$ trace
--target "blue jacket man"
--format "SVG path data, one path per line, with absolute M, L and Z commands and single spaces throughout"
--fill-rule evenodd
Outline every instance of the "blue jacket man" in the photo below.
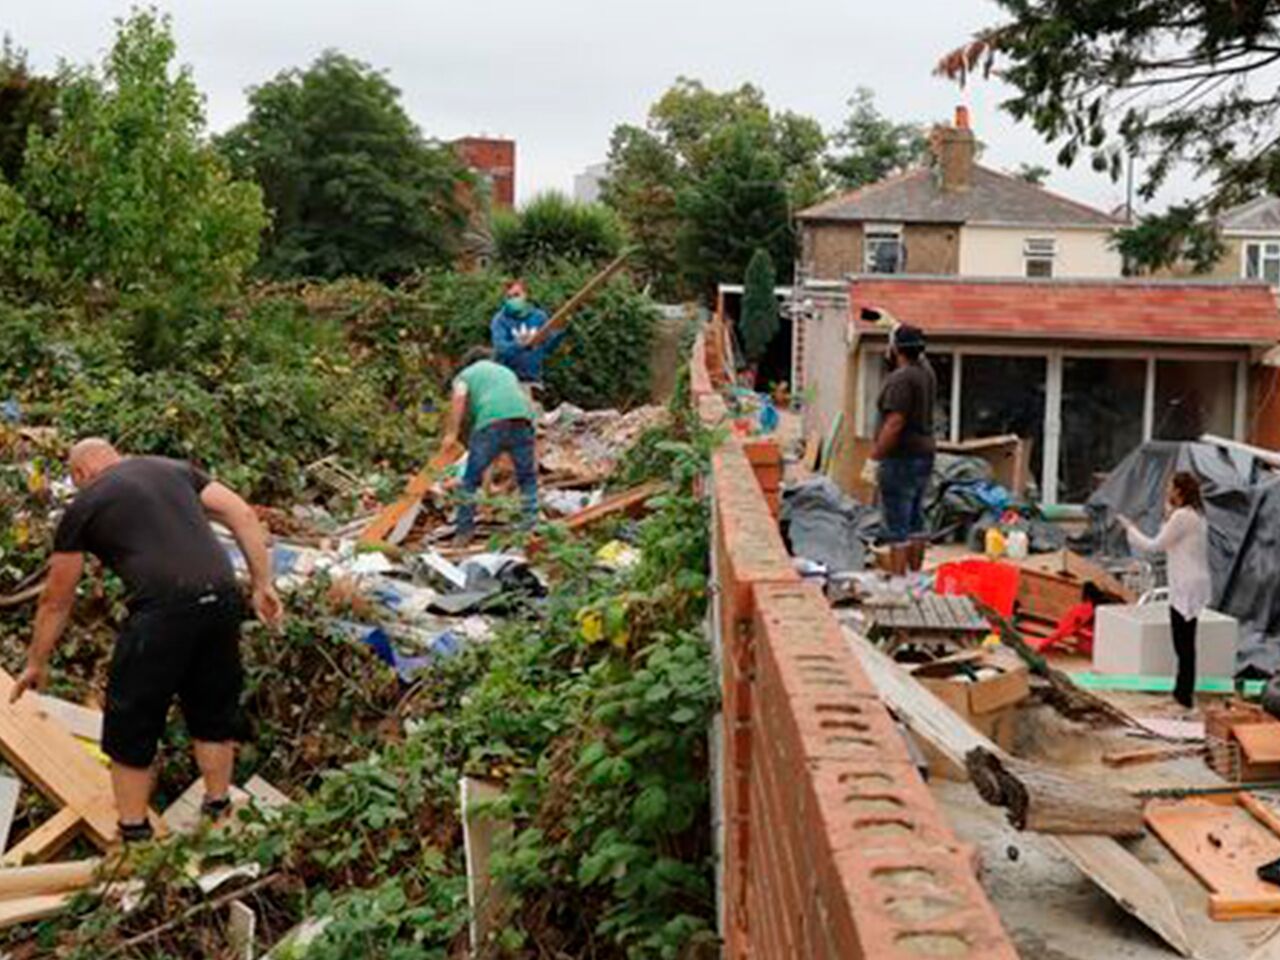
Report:
M 548 320 L 547 314 L 529 303 L 526 289 L 522 281 L 516 280 L 507 287 L 502 306 L 491 320 L 491 337 L 494 359 L 514 371 L 520 382 L 536 384 L 542 381 L 544 360 L 563 340 L 566 332 L 560 329 L 536 347 L 528 346 L 528 341 Z

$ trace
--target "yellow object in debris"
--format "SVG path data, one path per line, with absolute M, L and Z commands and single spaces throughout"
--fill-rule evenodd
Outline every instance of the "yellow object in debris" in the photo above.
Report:
M 31 465 L 31 470 L 27 478 L 27 482 L 28 492 L 32 494 L 39 494 L 43 493 L 47 485 L 46 476 L 39 463 L 40 462 L 36 462 Z
M 593 645 L 607 641 L 620 650 L 625 650 L 630 642 L 626 619 L 626 601 L 614 601 L 608 603 L 603 607 L 588 607 L 579 611 L 577 618 L 581 635 L 585 643 Z
M 981 645 L 984 647 L 995 647 L 1001 645 L 1000 635 L 993 631 L 984 638 Z
M 628 569 L 638 563 L 641 557 L 640 552 L 631 546 L 619 540 L 613 540 L 600 547 L 595 556 L 602 566 L 612 570 L 623 570 Z
M 985 553 L 990 558 L 996 558 L 1001 556 L 1005 553 L 1006 547 L 1006 540 L 1002 532 L 997 527 L 992 527 L 987 530 L 985 537 Z

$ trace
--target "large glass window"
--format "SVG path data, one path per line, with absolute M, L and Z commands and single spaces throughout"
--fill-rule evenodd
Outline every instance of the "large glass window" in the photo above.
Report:
M 1194 440 L 1206 432 L 1229 438 L 1234 436 L 1237 364 L 1233 361 L 1157 360 L 1156 369 L 1153 438 L 1163 440 Z
M 1063 362 L 1063 383 L 1060 424 L 1058 501 L 1068 503 L 1084 503 L 1109 471 L 1142 442 L 1147 362 L 1143 359 L 1121 359 L 1064 357 Z
M 936 438 L 944 441 L 950 439 L 952 385 L 954 374 L 954 355 L 949 353 L 927 353 L 928 359 L 935 373 L 937 384 L 937 390 L 934 407 L 934 433 Z
M 904 268 L 904 255 L 902 241 L 902 232 L 900 226 L 892 225 L 869 224 L 865 230 L 865 262 L 864 267 L 867 273 L 876 273 L 893 274 L 901 272 Z
M 1047 361 L 1045 357 L 1025 356 L 967 355 L 962 360 L 961 439 L 969 439 L 1015 434 L 1032 443 L 1031 470 L 1039 486 L 1042 477 L 1043 430 L 1045 410 Z

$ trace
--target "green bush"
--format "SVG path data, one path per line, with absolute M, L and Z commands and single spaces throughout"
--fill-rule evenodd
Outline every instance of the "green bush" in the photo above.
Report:
M 559 260 L 601 264 L 616 257 L 621 250 L 623 237 L 621 222 L 614 210 L 599 203 L 580 203 L 554 191 L 538 195 L 518 212 L 498 211 L 493 218 L 492 231 L 495 255 L 499 267 L 519 276 Z

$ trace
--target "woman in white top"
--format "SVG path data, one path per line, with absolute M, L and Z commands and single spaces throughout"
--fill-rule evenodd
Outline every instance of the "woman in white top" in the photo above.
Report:
M 1192 473 L 1178 472 L 1171 479 L 1168 496 L 1169 511 L 1165 523 L 1154 538 L 1144 535 L 1130 519 L 1122 516 L 1119 520 L 1126 530 L 1130 544 L 1136 551 L 1166 553 L 1171 615 L 1172 637 L 1178 664 L 1174 696 L 1177 702 L 1188 709 L 1192 707 L 1196 676 L 1195 644 L 1198 616 L 1210 601 L 1211 581 L 1208 563 L 1208 533 L 1199 481 Z

